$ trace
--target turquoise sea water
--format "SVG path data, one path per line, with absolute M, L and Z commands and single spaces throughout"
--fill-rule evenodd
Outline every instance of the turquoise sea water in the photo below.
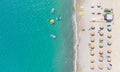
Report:
M 72 72 L 73 70 L 73 54 L 74 56 L 73 47 L 73 38 L 72 19 L 72 1 L 70 0 L 0 0 L 0 72 Z M 55 23 L 54 25 L 50 25 L 49 22 L 51 18 L 55 19 L 55 18 L 60 15 L 62 18 L 62 20 L 60 21 L 55 21 Z M 55 34 L 57 37 L 57 39 L 52 39 L 50 36 L 50 34 Z M 55 8 L 55 14 L 51 14 L 50 12 L 53 7 Z

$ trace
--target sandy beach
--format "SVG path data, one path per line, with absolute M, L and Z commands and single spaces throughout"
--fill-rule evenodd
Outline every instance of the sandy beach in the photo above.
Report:
M 78 44 L 76 49 L 77 49 L 76 69 L 76 72 L 108 72 L 120 72 L 120 62 L 119 64 L 120 58 L 120 51 L 119 47 L 120 37 L 119 39 L 120 34 L 120 30 L 119 26 L 120 20 L 120 8 L 119 0 L 95 0 L 76 0 L 76 12 L 77 30 L 77 34 Z M 110 24 L 111 24 L 112 31 L 110 32 L 107 31 L 108 27 L 106 26 L 110 23 L 106 23 L 105 21 L 101 22 L 89 22 L 93 19 L 91 18 L 95 18 L 97 20 L 102 19 L 102 14 L 101 16 L 97 15 L 93 15 L 90 13 L 94 12 L 99 13 L 97 12 L 102 12 L 104 8 L 108 8 L 113 9 L 114 19 Z M 102 48 L 98 48 L 100 44 L 99 42 L 99 38 L 101 37 L 98 32 L 99 28 L 99 27 L 101 24 L 105 25 L 104 28 L 103 32 L 104 36 L 101 36 L 104 38 L 104 42 L 102 44 L 105 46 Z M 103 58 L 104 56 L 103 62 L 99 62 L 99 51 L 102 50 L 103 50 Z M 102 8 L 101 9 L 96 7 L 97 2 L 98 3 L 101 3 Z M 96 49 L 92 50 L 89 48 L 89 44 L 91 45 L 92 43 L 95 48 Z M 109 54 L 107 52 L 109 47 L 111 48 L 112 52 L 113 53 Z M 109 34 L 113 35 L 112 36 L 111 40 L 110 38 L 109 40 L 106 36 Z M 95 29 L 93 30 L 90 29 L 91 25 L 95 26 Z M 109 62 L 107 57 L 109 56 L 113 60 Z M 91 56 L 90 53 L 92 51 L 96 54 L 93 56 Z M 91 38 L 92 40 L 94 37 L 95 42 L 93 43 L 90 42 Z M 107 45 L 108 41 L 110 41 L 108 42 L 113 44 L 110 46 Z M 112 65 L 110 70 L 106 69 L 109 67 L 110 67 L 111 63 Z M 94 4 L 95 8 L 91 8 L 91 5 Z M 91 59 L 95 59 L 92 61 L 95 63 L 90 63 Z M 91 34 L 95 34 L 95 36 L 91 36 Z M 99 70 L 101 69 L 98 67 L 103 67 L 103 69 Z M 94 69 L 89 68 L 91 67 L 94 67 Z M 84 10 L 81 10 L 82 9 Z

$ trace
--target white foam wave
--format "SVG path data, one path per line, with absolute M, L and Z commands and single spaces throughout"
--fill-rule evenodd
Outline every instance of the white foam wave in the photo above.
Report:
M 77 51 L 78 39 L 78 34 L 77 36 L 78 31 L 77 33 L 77 27 L 76 14 L 76 0 L 74 0 L 73 6 L 74 8 L 74 12 L 72 17 L 73 23 L 74 36 L 74 43 L 75 41 L 74 48 L 75 53 L 74 56 L 75 54 L 74 65 L 74 72 L 77 72 L 77 55 L 78 57 L 77 53 L 78 55 Z

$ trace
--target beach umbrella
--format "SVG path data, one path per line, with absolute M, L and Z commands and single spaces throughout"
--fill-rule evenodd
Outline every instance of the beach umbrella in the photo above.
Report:
M 99 61 L 102 62 L 103 62 L 103 57 L 99 57 Z
M 111 27 L 110 23 L 108 26 L 107 24 L 107 27 Z
M 110 70 L 111 70 L 112 66 L 108 66 L 107 69 Z
M 103 30 L 105 26 L 102 24 L 101 24 L 99 28 L 101 29 L 99 30 Z
M 90 32 L 91 37 L 92 36 L 95 36 L 95 32 L 91 31 L 93 32 Z
M 101 15 L 101 12 L 96 13 L 99 15 Z
M 101 71 L 103 69 L 103 65 L 101 64 L 102 65 L 98 65 L 98 67 Z
M 107 27 L 111 27 L 110 23 L 108 26 L 107 24 Z
M 109 53 L 113 52 L 112 51 L 112 49 L 110 48 L 106 51 Z
M 102 41 L 104 40 L 104 37 L 100 37 L 99 40 Z
M 94 51 L 90 51 L 90 55 L 93 56 L 95 55 Z
M 54 19 L 51 19 L 50 22 L 50 24 L 54 24 L 55 20 L 54 22 Z
M 91 49 L 94 49 L 95 47 L 94 43 L 93 45 L 92 43 L 90 46 Z
M 109 66 L 112 66 L 112 64 L 109 64 Z
M 95 38 L 91 38 L 91 42 L 94 42 L 95 40 Z
M 103 48 L 104 44 L 100 43 L 99 46 L 101 48 Z
M 101 7 L 101 3 L 97 3 L 97 7 L 100 8 Z
M 110 27 L 106 29 L 109 31 L 107 32 L 111 32 L 112 30 L 112 28 Z
M 94 8 L 94 4 L 91 4 L 91 8 Z
M 99 35 L 102 36 L 104 35 L 104 31 L 100 31 Z
M 112 43 L 111 39 L 110 41 L 109 39 L 107 42 L 107 46 L 108 44 L 110 46 Z
M 107 37 L 110 38 L 113 36 L 110 34 L 108 34 Z
M 109 62 L 113 61 L 112 60 L 112 58 L 110 57 L 106 60 Z
M 91 25 L 91 29 L 94 30 L 95 29 L 95 25 Z
M 90 65 L 90 69 L 92 69 L 93 70 L 95 66 L 94 65 Z
M 96 61 L 92 58 L 91 60 L 90 58 L 90 62 L 93 63 Z
M 100 50 L 99 53 L 99 54 L 103 54 L 104 50 Z
M 92 18 L 92 22 L 95 22 L 97 20 L 94 18 Z
M 51 10 L 52 15 L 55 11 L 55 9 L 53 7 Z
M 94 12 L 90 13 L 94 15 L 96 13 Z

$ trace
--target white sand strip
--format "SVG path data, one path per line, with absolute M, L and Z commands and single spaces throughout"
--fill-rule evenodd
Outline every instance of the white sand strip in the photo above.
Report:
M 92 11 L 90 7 L 92 3 L 96 4 L 97 2 L 97 0 L 76 0 L 76 12 L 77 16 L 76 17 L 77 23 L 78 29 L 77 27 L 78 33 L 79 46 L 77 50 L 78 50 L 77 59 L 77 72 L 99 72 L 97 71 L 101 72 L 106 72 L 107 69 L 105 69 L 101 71 L 99 71 L 99 69 L 98 68 L 93 71 L 90 70 L 90 64 L 89 59 L 92 57 L 89 55 L 89 51 L 88 44 L 90 41 L 89 36 L 90 38 L 89 31 L 90 30 L 88 30 L 90 26 L 89 23 L 90 25 L 89 21 L 90 21 L 92 17 L 91 12 Z M 119 29 L 120 25 L 120 10 L 119 6 L 120 8 L 119 0 L 99 0 L 102 4 L 102 5 L 105 9 L 106 7 L 108 8 L 112 8 L 113 6 L 115 16 L 114 23 L 112 26 L 113 26 L 112 29 L 113 27 L 112 36 L 113 34 L 112 42 L 113 40 L 112 51 L 113 49 L 112 56 L 112 61 L 113 67 L 111 71 L 109 72 L 120 72 L 120 61 L 119 63 L 120 59 L 120 47 L 119 49 L 120 37 L 119 39 L 120 35 L 120 27 Z M 80 16 L 79 14 L 80 10 L 80 6 L 84 6 L 84 12 L 85 16 L 81 17 Z M 96 50 L 95 52 L 97 55 L 93 58 L 98 59 L 98 51 L 100 50 Z M 103 62 L 103 64 L 106 64 L 103 66 L 106 66 L 107 62 Z M 81 31 L 82 28 L 86 29 L 84 30 L 86 31 Z M 100 64 L 98 63 L 100 62 L 96 62 L 96 65 Z M 98 28 L 98 25 L 96 25 L 96 28 Z M 98 35 L 95 37 L 98 38 Z M 108 56 L 106 54 L 106 53 L 104 55 Z M 94 32 L 97 33 L 97 31 Z M 98 45 L 97 42 L 96 45 Z M 99 10 L 94 10 L 97 11 Z M 105 50 L 106 52 L 106 49 Z

